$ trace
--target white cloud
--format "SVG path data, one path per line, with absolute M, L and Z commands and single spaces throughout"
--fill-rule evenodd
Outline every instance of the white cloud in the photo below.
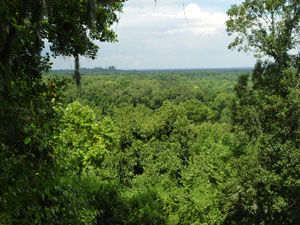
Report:
M 241 53 L 232 52 L 227 49 L 228 44 L 232 41 L 227 35 L 225 31 L 225 22 L 227 17 L 225 12 L 228 6 L 237 1 L 235 0 L 158 0 L 156 6 L 153 0 L 129 0 L 126 4 L 124 11 L 120 16 L 119 24 L 115 26 L 119 41 L 118 43 L 99 43 L 100 49 L 98 58 L 94 61 L 82 58 L 81 63 L 82 67 L 90 67 L 115 65 L 117 68 L 130 69 L 153 68 L 186 68 L 190 67 L 195 68 L 206 67 L 232 67 L 251 66 L 255 62 L 252 58 Z M 53 68 L 60 68 L 64 67 L 63 61 L 56 60 Z M 183 1 L 186 3 L 183 10 Z
M 124 14 L 121 18 L 118 30 L 125 29 L 129 32 L 133 31 L 141 33 L 142 32 L 162 34 L 162 33 L 173 34 L 177 33 L 192 32 L 201 35 L 212 35 L 225 29 L 225 22 L 227 18 L 226 14 L 223 12 L 217 12 L 210 9 L 200 8 L 196 3 L 192 3 L 185 6 L 184 8 L 177 4 L 158 6 L 155 8 L 149 8 L 133 7 L 134 5 L 125 8 Z

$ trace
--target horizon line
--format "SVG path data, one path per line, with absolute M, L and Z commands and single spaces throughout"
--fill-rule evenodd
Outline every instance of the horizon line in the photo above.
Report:
M 243 67 L 207 67 L 183 68 L 152 68 L 134 69 L 122 69 L 116 68 L 113 70 L 118 71 L 170 71 L 170 70 L 174 71 L 192 70 L 221 70 L 240 69 L 251 69 L 255 68 L 250 66 L 247 66 Z M 90 68 L 84 67 L 82 67 L 78 70 L 90 70 L 97 69 L 110 70 L 109 68 L 97 67 L 88 67 Z M 68 71 L 72 71 L 75 69 L 50 69 L 50 71 L 55 71 L 59 70 Z M 111 71 L 113 71 L 112 69 Z

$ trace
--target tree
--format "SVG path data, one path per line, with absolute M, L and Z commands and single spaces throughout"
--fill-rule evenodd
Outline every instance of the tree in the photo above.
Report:
M 299 107 L 299 74 L 300 64 L 298 51 L 300 42 L 299 36 L 300 10 L 300 5 L 298 1 L 292 0 L 245 0 L 239 5 L 234 5 L 228 12 L 227 31 L 231 34 L 238 33 L 235 41 L 230 44 L 230 48 L 236 47 L 240 50 L 255 50 L 257 58 L 263 55 L 273 58 L 265 61 L 258 60 L 251 77 L 253 83 L 249 84 L 247 75 L 241 76 L 235 88 L 237 97 L 232 106 L 233 122 L 242 142 L 246 143 L 233 167 L 239 172 L 239 176 L 232 178 L 229 182 L 233 185 L 227 201 L 233 203 L 224 224 L 299 224 L 300 203 L 295 196 L 299 196 L 299 170 L 300 166 L 299 155 L 299 128 L 300 124 L 298 119 Z
M 111 119 L 105 118 L 101 123 L 96 120 L 95 112 L 87 106 L 82 106 L 77 100 L 67 106 L 62 115 L 60 122 L 60 132 L 56 140 L 59 144 L 57 147 L 61 157 L 68 169 L 71 170 L 78 175 L 85 171 L 100 168 L 104 156 L 116 146 L 116 132 Z
M 299 36 L 300 28 L 300 6 L 299 1 L 295 0 L 244 0 L 241 4 L 232 6 L 227 13 L 229 17 L 226 23 L 228 35 L 237 34 L 236 38 L 229 46 L 229 48 L 237 48 L 240 52 L 241 50 L 248 51 L 254 51 L 257 57 L 266 56 L 271 57 L 274 61 L 284 67 L 292 62 L 299 69 L 299 56 L 297 51 L 292 51 L 300 48 L 300 40 Z
M 110 27 L 117 18 L 116 12 L 121 10 L 124 0 L 107 0 L 103 1 L 81 0 L 62 1 L 58 0 L 30 0 L 19 1 L 2 0 L 0 4 L 0 157 L 0 224 L 90 224 L 93 219 L 93 212 L 89 208 L 80 191 L 81 187 L 67 174 L 63 174 L 54 149 L 54 141 L 53 137 L 57 131 L 59 114 L 53 109 L 59 100 L 59 82 L 44 83 L 41 78 L 42 72 L 50 68 L 49 55 L 42 56 L 41 52 L 44 46 L 44 40 L 48 39 L 55 55 L 73 55 L 76 59 L 80 55 L 95 57 L 98 47 L 91 41 L 95 40 L 106 41 L 113 41 L 116 37 Z
M 75 68 L 79 68 L 79 55 L 84 55 L 93 59 L 95 58 L 97 51 L 100 48 L 92 42 L 93 40 L 106 41 L 116 41 L 116 34 L 110 28 L 113 23 L 118 21 L 117 12 L 121 11 L 123 4 L 126 0 L 106 0 L 102 1 L 90 0 L 86 0 L 82 1 L 78 0 L 67 1 L 51 0 L 43 1 L 39 0 L 13 1 L 6 0 L 1 2 L 1 24 L 0 29 L 1 33 L 0 42 L 0 61 L 2 65 L 1 74 L 9 76 L 11 67 L 14 65 L 13 58 L 22 48 L 31 48 L 25 44 L 23 34 L 29 34 L 33 42 L 30 52 L 39 56 L 43 46 L 43 40 L 48 40 L 50 44 L 50 48 L 55 56 L 59 55 L 74 56 L 76 64 Z M 80 77 L 76 77 L 76 82 L 80 85 Z M 74 76 L 79 75 L 77 69 Z
M 47 9 L 47 20 L 42 21 L 45 29 L 45 36 L 51 43 L 50 49 L 54 52 L 55 55 L 59 55 L 74 56 L 75 60 L 75 72 L 74 77 L 76 80 L 77 86 L 80 86 L 79 61 L 79 56 L 84 55 L 93 59 L 94 59 L 99 48 L 99 47 L 91 41 L 98 40 L 102 42 L 109 41 L 116 41 L 116 34 L 110 28 L 118 19 L 116 12 L 121 11 L 124 0 L 116 0 L 98 1 L 92 0 L 78 1 L 79 0 L 68 1 L 68 5 L 63 1 L 51 0 Z

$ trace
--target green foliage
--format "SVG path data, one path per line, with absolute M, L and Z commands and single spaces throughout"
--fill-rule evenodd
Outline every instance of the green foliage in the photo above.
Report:
M 60 128 L 61 132 L 57 138 L 58 143 L 58 152 L 61 156 L 64 163 L 68 164 L 69 169 L 78 174 L 80 174 L 83 170 L 91 167 L 95 168 L 100 167 L 105 155 L 116 146 L 116 133 L 112 122 L 108 117 L 101 123 L 97 121 L 94 112 L 89 107 L 80 105 L 80 102 L 75 101 L 66 108 L 60 122 Z
M 78 178 L 64 169 L 65 165 L 60 159 L 55 147 L 55 138 L 58 134 L 60 113 L 55 110 L 60 99 L 60 83 L 53 80 L 48 84 L 44 83 L 41 78 L 42 72 L 50 69 L 49 55 L 42 56 L 41 52 L 44 47 L 44 42 L 47 38 L 56 54 L 71 55 L 74 51 L 94 58 L 97 48 L 91 41 L 97 39 L 107 41 L 115 38 L 109 27 L 117 18 L 114 10 L 121 10 L 122 1 L 107 1 L 97 5 L 94 14 L 87 11 L 89 1 L 45 1 L 35 0 L 13 1 L 3 0 L 0 4 L 0 169 L 0 224 L 93 224 L 95 213 L 88 203 L 86 194 L 83 190 Z M 88 14 L 97 16 L 91 20 L 94 25 L 88 26 L 86 21 Z M 93 27 L 89 32 L 85 31 Z
M 41 83 L 36 83 L 34 88 L 26 86 L 28 83 L 24 81 L 22 89 L 18 89 L 18 83 L 11 84 L 16 86 L 14 92 L 16 99 L 10 97 L 10 104 L 8 105 L 7 99 L 2 101 L 1 116 L 8 120 L 1 120 L 3 124 L 11 126 L 14 136 L 5 136 L 12 133 L 7 132 L 1 138 L 0 164 L 1 168 L 1 176 L 0 181 L 1 185 L 0 192 L 1 199 L 0 208 L 0 223 L 6 224 L 89 224 L 93 218 L 93 212 L 89 209 L 84 196 L 80 194 L 79 187 L 72 180 L 61 173 L 60 166 L 55 159 L 55 152 L 53 148 L 53 135 L 57 126 L 58 115 L 53 109 L 58 99 L 56 88 L 47 86 Z M 12 119 L 16 120 L 12 124 Z
M 232 114 L 236 132 L 243 134 L 240 140 L 244 139 L 245 146 L 240 153 L 240 157 L 231 165 L 239 171 L 239 176 L 230 178 L 231 188 L 224 191 L 232 203 L 225 224 L 298 224 L 300 207 L 295 197 L 299 195 L 298 191 L 299 177 L 299 122 L 298 118 L 299 108 L 299 58 L 297 50 L 299 43 L 299 20 L 300 6 L 297 1 L 270 1 L 266 0 L 256 1 L 247 0 L 238 5 L 234 5 L 228 12 L 227 31 L 231 34 L 236 32 L 240 34 L 230 46 L 245 50 L 253 49 L 267 56 L 272 57 L 273 61 L 258 61 L 252 74 L 252 83 L 248 84 L 248 75 L 242 76 L 235 88 L 238 98 L 232 103 Z
M 270 77 L 274 76 L 278 77 L 278 74 L 274 73 L 273 67 L 268 64 L 261 70 L 262 66 L 259 63 L 257 68 L 253 74 L 253 87 L 249 87 L 246 78 L 241 79 L 236 89 L 238 93 L 239 98 L 233 109 L 234 121 L 239 125 L 238 129 L 248 134 L 250 141 L 244 151 L 244 156 L 235 164 L 240 172 L 238 180 L 238 185 L 239 199 L 236 199 L 235 206 L 236 214 L 233 215 L 237 221 L 236 223 L 254 223 L 259 224 L 263 223 L 282 224 L 283 220 L 287 224 L 295 224 L 300 219 L 295 215 L 299 214 L 299 206 L 294 200 L 294 196 L 299 195 L 296 192 L 299 181 L 298 170 L 300 163 L 298 160 L 299 148 L 299 121 L 296 115 L 299 111 L 298 103 L 299 101 L 298 95 L 299 89 L 297 85 L 298 81 L 298 72 L 293 69 L 287 69 L 281 74 L 279 74 L 280 80 L 272 83 Z M 245 208 L 240 208 L 237 204 L 243 204 Z M 270 84 L 260 85 L 265 82 L 270 82 Z M 248 215 L 256 215 L 252 219 Z
M 98 40 L 103 42 L 108 41 L 116 41 L 116 34 L 110 28 L 118 19 L 116 12 L 122 10 L 122 0 L 118 1 L 104 1 L 99 4 L 97 4 L 93 1 L 86 0 L 82 1 L 75 0 L 66 2 L 57 0 L 51 0 L 46 7 L 46 19 L 42 21 L 42 27 L 44 30 L 43 34 L 46 35 L 42 38 L 47 38 L 52 45 L 50 47 L 51 51 L 56 55 L 74 56 L 77 54 L 84 55 L 95 59 L 95 57 L 99 47 L 92 42 L 94 40 Z
M 188 119 L 193 121 L 194 123 L 198 123 L 198 124 L 203 122 L 206 121 L 214 120 L 214 117 L 215 119 L 217 113 L 209 107 L 204 105 L 201 101 L 194 99 L 196 100 L 185 101 L 187 102 L 182 103 L 182 105 L 186 110 Z
M 233 5 L 228 12 L 227 32 L 240 34 L 229 47 L 237 47 L 241 50 L 255 50 L 260 54 L 272 57 L 273 61 L 258 61 L 249 81 L 249 75 L 243 74 L 233 89 L 233 84 L 242 71 L 217 71 L 117 72 L 93 76 L 84 76 L 80 100 L 74 85 L 65 88 L 65 81 L 58 78 L 43 82 L 41 78 L 42 71 L 49 68 L 49 56 L 41 56 L 44 39 L 48 39 L 55 55 L 73 55 L 76 59 L 76 68 L 79 76 L 79 54 L 94 58 L 98 48 L 92 41 L 116 41 L 116 36 L 109 28 L 117 19 L 116 12 L 121 10 L 124 0 L 95 2 L 91 0 L 53 1 L 5 1 L 0 2 L 0 183 L 0 224 L 7 224 L 161 224 L 179 225 L 222 224 L 300 224 L 300 206 L 298 198 L 300 187 L 300 149 L 299 113 L 300 103 L 298 55 L 293 53 L 298 47 L 300 4 L 293 0 L 243 0 L 240 5 Z M 60 93 L 64 88 L 64 98 Z
M 77 92 L 75 86 L 71 85 L 67 88 L 64 99 L 65 105 L 71 103 L 75 100 L 79 100 L 82 104 L 90 106 L 96 113 L 98 119 L 102 118 L 106 115 L 113 116 L 117 109 L 132 105 L 136 107 L 140 105 L 144 105 L 152 110 L 157 110 L 167 101 L 177 104 L 181 104 L 190 100 L 194 104 L 203 105 L 201 114 L 203 118 L 197 118 L 197 110 L 190 106 L 190 114 L 194 113 L 195 120 L 205 120 L 206 111 L 210 114 L 209 117 L 215 121 L 220 119 L 225 103 L 221 103 L 221 101 L 225 102 L 231 98 L 230 93 L 233 93 L 233 85 L 240 73 L 239 69 L 238 71 L 220 71 L 220 75 L 212 71 L 196 71 L 183 73 L 181 72 L 172 73 L 168 72 L 149 73 L 135 73 L 125 72 L 119 73 L 88 76 L 83 76 L 82 85 L 81 98 L 77 99 Z M 220 103 L 218 110 L 213 102 L 216 96 L 222 93 L 228 93 L 223 96 L 223 100 L 221 100 L 221 94 L 218 98 Z M 210 109 L 217 110 L 217 114 L 213 113 Z
M 161 73 L 151 75 L 117 74 L 109 76 L 103 75 L 83 77 L 82 82 L 83 86 L 81 104 L 76 101 L 66 106 L 62 113 L 58 138 L 61 160 L 71 173 L 75 174 L 86 184 L 80 187 L 84 188 L 91 211 L 96 213 L 97 224 L 220 224 L 226 220 L 227 212 L 232 206 L 226 203 L 228 197 L 224 190 L 228 189 L 226 185 L 234 173 L 231 166 L 232 157 L 236 157 L 240 147 L 239 142 L 230 131 L 231 127 L 229 118 L 223 125 L 218 123 L 224 113 L 224 109 L 228 109 L 231 103 L 233 82 L 236 78 L 235 74 L 207 76 L 204 72 L 192 72 L 185 74 L 168 74 L 164 77 Z M 70 102 L 76 98 L 75 87 L 71 85 L 65 92 L 65 103 Z M 84 160 L 90 153 L 97 158 L 97 162 Z M 107 113 L 115 123 L 104 124 Z M 94 139 L 94 135 L 101 137 L 101 141 L 107 140 L 107 145 Z M 102 122 L 98 122 L 94 113 L 90 108 L 94 108 Z M 223 84 L 217 87 L 212 85 L 216 83 Z M 99 142 L 103 148 L 95 147 Z
M 144 190 L 142 191 L 137 191 L 133 193 L 127 193 L 129 200 L 128 204 L 129 208 L 129 214 L 127 220 L 124 224 L 137 225 L 154 225 L 165 224 L 166 222 L 164 216 L 162 212 L 163 208 L 162 203 L 158 196 L 157 197 L 158 194 L 154 191 L 148 190 Z
M 299 49 L 299 23 L 300 7 L 298 2 L 293 0 L 244 0 L 238 5 L 233 5 L 227 12 L 229 18 L 226 24 L 229 35 L 236 33 L 238 34 L 233 42 L 229 46 L 230 49 L 236 47 L 240 50 L 246 51 L 251 50 L 258 56 L 271 56 L 280 66 L 285 67 L 294 60 L 298 63 L 298 58 L 297 54 L 291 54 L 291 50 Z

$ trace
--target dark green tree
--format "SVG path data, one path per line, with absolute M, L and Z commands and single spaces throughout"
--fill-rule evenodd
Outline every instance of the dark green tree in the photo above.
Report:
M 58 127 L 57 122 L 60 115 L 53 109 L 59 100 L 59 83 L 53 81 L 46 85 L 41 78 L 41 73 L 50 68 L 49 55 L 42 56 L 41 52 L 44 46 L 44 40 L 48 39 L 54 55 L 72 55 L 78 58 L 78 54 L 94 58 L 98 47 L 91 41 L 95 40 L 106 41 L 115 40 L 115 34 L 109 27 L 117 19 L 116 12 L 121 10 L 124 1 L 120 0 L 103 1 L 79 0 L 66 1 L 50 0 L 32 0 L 16 1 L 3 0 L 0 4 L 0 224 L 90 224 L 94 217 L 81 191 L 80 183 L 76 177 L 63 173 L 56 159 L 53 137 Z
M 299 57 L 297 50 L 300 44 L 299 34 L 300 30 L 300 3 L 296 0 L 244 0 L 238 5 L 233 5 L 227 12 L 229 18 L 226 23 L 228 35 L 237 34 L 236 39 L 227 47 L 232 48 L 236 48 L 240 51 L 243 50 L 247 52 L 250 50 L 255 52 L 255 55 L 259 57 L 264 56 L 270 57 L 282 67 L 288 66 L 294 63 L 298 65 Z
M 239 172 L 238 176 L 233 176 L 229 183 L 233 184 L 230 189 L 228 201 L 233 202 L 232 207 L 229 211 L 226 224 L 299 224 L 300 205 L 297 196 L 299 196 L 299 170 L 300 166 L 299 153 L 299 121 L 298 117 L 299 109 L 299 51 L 299 39 L 300 5 L 298 1 L 290 0 L 245 0 L 239 5 L 233 5 L 228 12 L 227 31 L 231 34 L 237 34 L 235 41 L 230 44 L 230 48 L 236 47 L 240 50 L 254 50 L 256 57 L 267 56 L 268 60 L 257 62 L 252 74 L 250 84 L 248 75 L 241 76 L 235 88 L 237 97 L 232 106 L 232 113 L 234 125 L 241 138 L 246 145 L 233 165 Z

